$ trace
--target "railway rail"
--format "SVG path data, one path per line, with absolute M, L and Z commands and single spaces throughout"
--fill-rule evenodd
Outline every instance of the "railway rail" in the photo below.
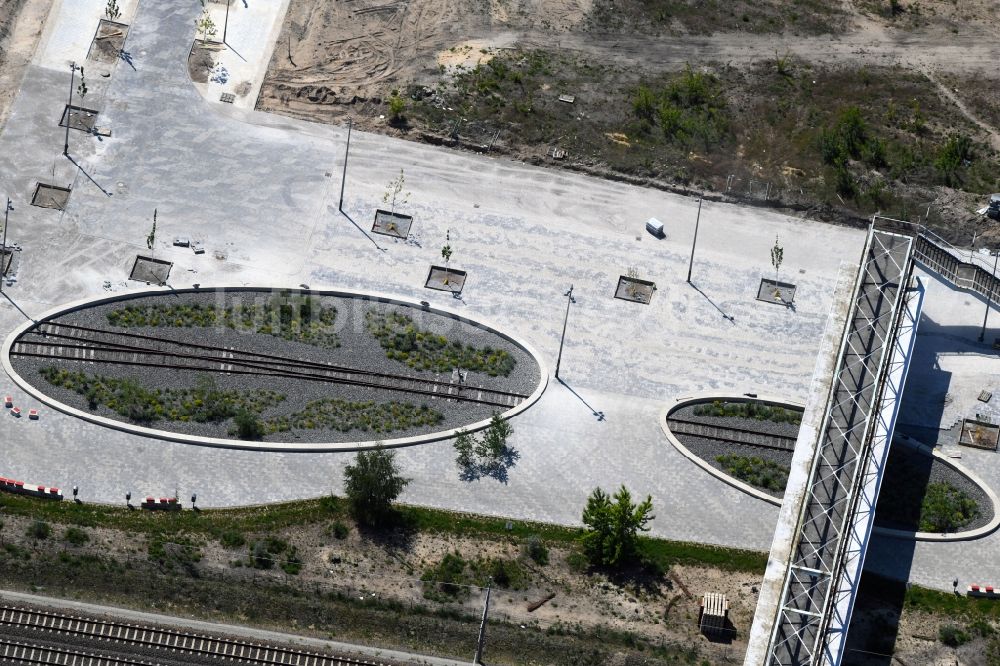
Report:
M 88 618 L 48 611 L 3 605 L 0 609 L 0 626 L 45 633 L 47 643 L 55 643 L 55 638 L 90 639 L 100 644 L 106 653 L 102 655 L 73 646 L 40 644 L 29 638 L 0 638 L 0 660 L 4 663 L 55 664 L 97 666 L 126 666 L 152 664 L 159 662 L 106 654 L 111 651 L 144 650 L 144 657 L 161 650 L 171 662 L 178 661 L 178 654 L 199 659 L 209 658 L 263 666 L 390 666 L 387 662 L 359 660 L 352 658 L 203 634 L 190 633 L 162 627 Z
M 671 431 L 675 434 L 690 435 L 729 443 L 733 443 L 787 451 L 794 451 L 796 437 L 771 434 L 748 429 L 706 423 L 687 419 L 668 417 L 667 423 Z
M 384 389 L 445 399 L 478 403 L 507 408 L 515 407 L 528 397 L 524 394 L 469 385 L 462 382 L 456 372 L 451 382 L 409 375 L 376 372 L 334 364 L 223 347 L 184 342 L 161 337 L 52 322 L 46 322 L 27 332 L 11 348 L 11 356 L 43 358 L 77 362 L 150 367 L 230 374 L 272 376 Z

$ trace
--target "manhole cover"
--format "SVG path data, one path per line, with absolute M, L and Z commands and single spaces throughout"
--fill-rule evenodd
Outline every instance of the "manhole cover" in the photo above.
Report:
M 231 93 L 222 93 L 220 96 L 220 101 L 224 103 L 234 103 L 235 99 L 235 94 Z

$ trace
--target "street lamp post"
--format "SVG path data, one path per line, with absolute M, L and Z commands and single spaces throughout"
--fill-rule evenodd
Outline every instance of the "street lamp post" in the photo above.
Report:
M 689 264 L 689 269 L 686 282 L 690 283 L 692 274 L 694 256 L 700 219 L 700 214 L 702 206 L 702 197 L 699 197 L 698 210 L 696 220 L 696 224 L 692 246 L 691 254 Z
M 13 208 L 11 200 L 7 197 L 4 215 L 4 223 L 2 244 L 0 244 L 0 294 L 3 290 L 3 283 L 6 278 L 6 268 L 4 263 L 7 252 L 6 245 L 7 229 L 8 227 L 9 213 Z
M 568 315 L 571 303 L 575 303 L 575 299 L 572 294 L 574 288 L 572 284 L 568 291 L 563 295 L 567 296 L 567 304 L 561 338 L 555 373 L 555 376 L 558 380 L 560 365 L 568 319 Z
M 78 68 L 74 60 L 71 64 L 71 83 L 69 91 L 69 101 L 66 112 L 66 120 L 64 151 L 63 155 L 68 157 L 69 141 L 69 130 L 71 122 L 72 106 L 74 85 L 75 83 L 75 73 L 79 68 L 82 73 L 82 66 Z
M 997 266 L 1000 259 L 1000 248 L 996 248 L 993 250 L 994 258 L 994 263 L 990 285 L 987 295 L 987 303 L 982 328 L 978 339 L 979 343 L 984 341 L 989 311 L 992 305 L 992 301 L 994 286 L 996 279 Z
M 338 210 L 343 211 L 344 188 L 346 180 L 347 161 L 349 154 L 349 149 L 352 126 L 353 122 L 352 117 L 349 117 L 349 120 L 344 162 L 340 195 Z

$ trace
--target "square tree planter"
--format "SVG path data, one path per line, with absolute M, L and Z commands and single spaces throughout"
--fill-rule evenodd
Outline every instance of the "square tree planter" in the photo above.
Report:
M 128 279 L 144 282 L 148 284 L 164 285 L 167 281 L 172 266 L 172 262 L 152 258 L 139 255 L 136 259 Z
M 377 208 L 372 229 L 372 232 L 403 239 L 407 239 L 412 222 L 412 216 L 399 213 L 395 213 Z
M 112 21 L 105 19 L 100 19 L 97 30 L 91 43 L 87 58 L 101 63 L 108 64 L 115 62 L 121 56 L 123 47 L 130 27 L 126 24 Z
M 466 271 L 464 271 L 437 266 L 431 266 L 425 285 L 426 288 L 451 292 L 454 294 L 460 294 L 463 290 L 467 275 Z
M 649 304 L 656 287 L 654 282 L 626 276 L 620 276 L 615 294 L 615 298 L 637 303 Z
M 756 300 L 787 306 L 793 303 L 796 287 L 794 284 L 777 281 L 770 279 L 762 278 L 760 284 L 756 298 Z
M 990 423 L 973 419 L 964 419 L 963 422 L 959 444 L 970 447 L 988 450 L 992 451 L 996 451 L 1000 442 L 1000 426 Z

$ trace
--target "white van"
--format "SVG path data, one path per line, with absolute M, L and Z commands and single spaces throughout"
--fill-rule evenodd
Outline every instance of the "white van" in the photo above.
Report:
M 663 223 L 655 218 L 650 218 L 645 225 L 646 230 L 655 237 L 662 238 L 665 236 L 664 227 Z

